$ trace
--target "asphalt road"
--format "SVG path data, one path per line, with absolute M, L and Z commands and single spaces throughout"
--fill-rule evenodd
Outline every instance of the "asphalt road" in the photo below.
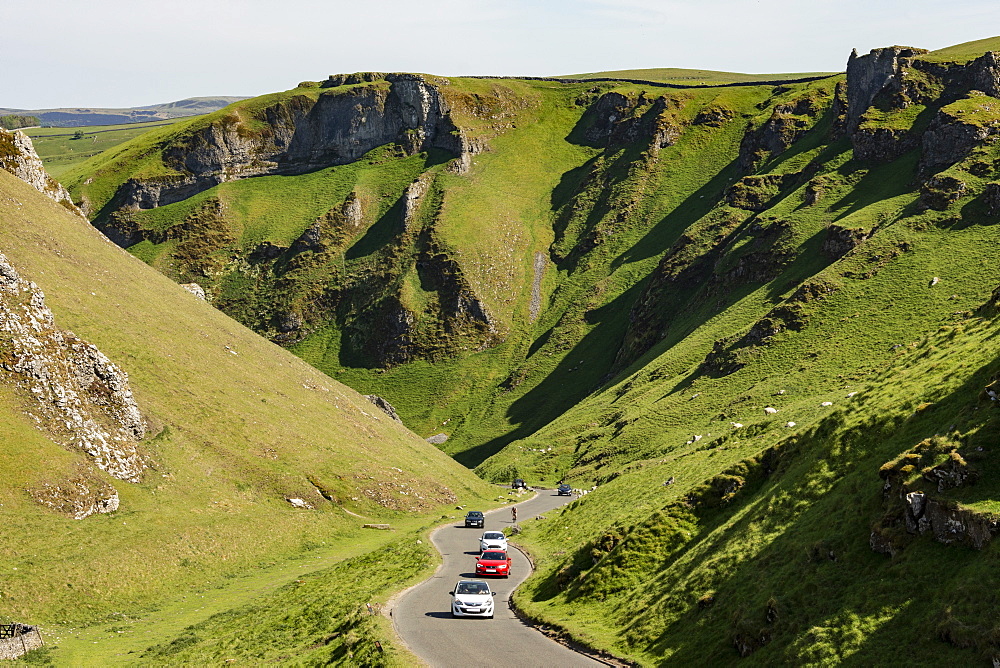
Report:
M 481 529 L 464 527 L 464 512 L 459 522 L 437 529 L 430 537 L 443 556 L 443 565 L 431 578 L 405 593 L 392 608 L 392 618 L 397 632 L 411 650 L 433 668 L 448 668 L 455 666 L 598 666 L 602 664 L 549 639 L 517 618 L 509 606 L 510 593 L 530 575 L 530 564 L 526 556 L 516 549 L 509 550 L 513 561 L 510 578 L 488 579 L 491 590 L 496 591 L 494 619 L 452 618 L 450 593 L 459 579 L 476 579 L 475 566 Z M 540 515 L 569 501 L 570 497 L 558 497 L 554 490 L 540 490 L 537 496 L 517 505 L 519 518 L 523 519 Z M 486 530 L 501 530 L 511 525 L 510 508 L 506 507 L 486 513 Z

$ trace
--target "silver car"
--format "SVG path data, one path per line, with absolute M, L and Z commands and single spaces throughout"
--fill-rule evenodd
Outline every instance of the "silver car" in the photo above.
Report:
M 453 617 L 481 617 L 494 618 L 494 600 L 495 592 L 491 592 L 487 582 L 473 580 L 458 581 L 453 591 L 449 592 L 452 597 L 451 611 Z

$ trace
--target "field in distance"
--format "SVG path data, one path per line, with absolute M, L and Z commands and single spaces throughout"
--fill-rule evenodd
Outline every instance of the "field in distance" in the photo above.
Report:
M 136 137 L 152 128 L 171 124 L 191 117 L 179 118 L 152 122 L 97 126 L 85 129 L 63 128 L 31 128 L 23 130 L 30 138 L 47 171 L 56 179 L 76 165 L 95 155 Z

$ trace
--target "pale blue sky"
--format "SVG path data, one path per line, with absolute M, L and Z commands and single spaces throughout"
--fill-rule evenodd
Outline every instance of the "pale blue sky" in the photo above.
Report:
M 0 107 L 29 108 L 88 106 L 127 107 L 209 95 L 255 95 L 291 88 L 300 81 L 321 79 L 332 73 L 362 71 L 407 71 L 443 74 L 549 75 L 632 68 L 681 67 L 758 73 L 843 70 L 852 47 L 863 53 L 875 47 L 902 44 L 933 49 L 1000 34 L 1000 4 L 994 0 L 699 0 L 507 0 L 195 0 L 35 0 L 0 0 L 0 17 L 5 27 L 0 60 Z

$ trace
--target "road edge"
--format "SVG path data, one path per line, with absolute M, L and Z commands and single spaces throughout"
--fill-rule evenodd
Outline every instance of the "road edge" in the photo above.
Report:
M 511 610 L 523 624 L 530 627 L 550 639 L 577 653 L 585 656 L 597 662 L 618 668 L 625 668 L 639 665 L 615 656 L 605 651 L 588 646 L 575 639 L 569 632 L 553 624 L 534 617 L 519 607 L 514 599 L 514 595 L 524 582 L 512 591 L 508 601 Z M 533 556 L 525 547 L 509 541 L 507 542 L 520 552 L 528 559 L 532 574 L 536 571 L 536 565 Z

